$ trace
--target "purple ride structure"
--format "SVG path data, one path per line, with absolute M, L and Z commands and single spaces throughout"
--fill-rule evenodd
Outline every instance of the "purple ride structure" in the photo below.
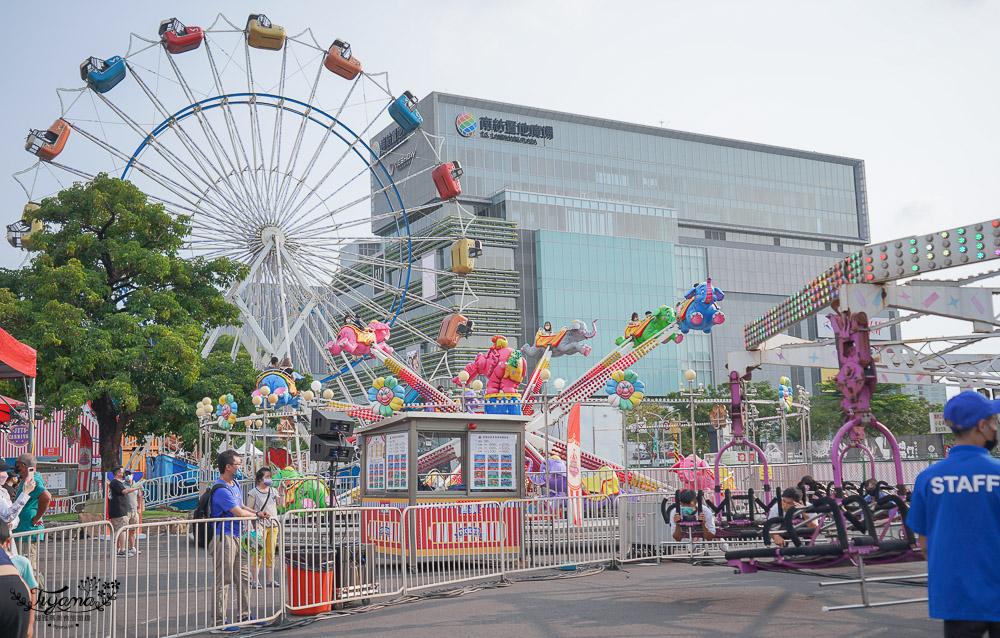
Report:
M 740 573 L 853 564 L 859 569 L 863 606 L 869 606 L 863 565 L 923 560 L 911 531 L 905 525 L 908 506 L 900 449 L 891 431 L 872 413 L 871 398 L 877 383 L 934 379 L 990 387 L 1000 384 L 996 362 L 991 355 L 960 354 L 955 351 L 991 336 L 1000 322 L 991 300 L 1000 290 L 969 285 L 998 275 L 997 269 L 954 280 L 916 280 L 900 285 L 892 281 L 1000 258 L 1000 220 L 995 219 L 932 233 L 868 245 L 811 281 L 804 289 L 744 328 L 746 351 L 729 353 L 734 439 L 727 447 L 741 446 L 760 449 L 743 437 L 742 415 L 745 411 L 745 385 L 757 367 L 775 363 L 839 368 L 835 382 L 843 397 L 841 404 L 846 420 L 834 436 L 832 449 L 833 485 L 828 494 L 814 494 L 811 500 L 765 520 L 760 535 L 765 547 L 726 552 L 727 561 Z M 898 323 L 929 314 L 974 322 L 972 333 L 931 339 L 891 342 L 874 349 L 869 340 L 869 316 L 888 307 L 914 312 L 892 321 Z M 885 438 L 893 455 L 894 494 L 882 494 L 883 482 L 868 494 L 844 481 L 843 466 L 846 452 L 854 447 L 864 453 L 874 466 L 874 456 L 864 444 L 865 431 L 871 427 Z M 830 305 L 834 343 L 813 343 L 779 334 L 785 329 Z M 729 496 L 716 486 L 715 503 L 730 508 Z M 772 534 L 789 540 L 780 547 L 772 546 Z M 764 470 L 765 495 L 771 490 L 766 464 Z

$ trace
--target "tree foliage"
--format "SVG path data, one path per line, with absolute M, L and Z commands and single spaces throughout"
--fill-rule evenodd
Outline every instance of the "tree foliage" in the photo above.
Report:
M 895 435 L 909 435 L 926 434 L 930 432 L 929 413 L 942 410 L 941 404 L 931 404 L 925 399 L 905 394 L 902 385 L 878 383 L 870 403 L 873 415 Z M 844 423 L 845 416 L 840 406 L 843 396 L 832 382 L 821 384 L 822 392 L 811 400 L 812 409 L 811 418 L 813 435 L 815 439 L 831 438 Z
M 46 229 L 32 235 L 29 249 L 35 253 L 28 267 L 0 272 L 0 320 L 12 334 L 38 350 L 38 401 L 48 409 L 65 409 L 75 415 L 89 401 L 99 423 L 101 459 L 106 470 L 119 459 L 122 434 L 177 433 L 194 426 L 194 399 L 212 393 L 197 383 L 203 367 L 198 350 L 205 328 L 238 324 L 238 311 L 219 293 L 244 274 L 243 266 L 227 259 L 183 259 L 181 249 L 189 230 L 187 217 L 168 214 L 160 204 L 151 203 L 134 185 L 102 174 L 89 183 L 75 185 L 46 200 L 30 216 L 43 221 Z M 212 389 L 224 376 L 211 358 L 204 366 Z

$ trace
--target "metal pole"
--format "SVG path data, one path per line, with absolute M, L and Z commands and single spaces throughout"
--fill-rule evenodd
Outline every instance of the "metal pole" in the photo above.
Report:
M 547 388 L 547 381 L 543 380 L 543 416 L 545 427 L 545 451 L 543 465 L 545 476 L 545 489 L 543 493 L 543 499 L 549 495 L 549 460 L 550 448 L 549 433 L 548 410 L 549 406 Z
M 694 472 L 696 492 L 700 489 L 700 478 L 697 466 L 695 428 L 695 406 L 694 399 L 695 395 L 693 389 L 693 380 L 689 380 L 690 419 L 692 450 L 692 471 Z
M 782 443 L 782 462 L 788 464 L 787 437 L 787 433 L 785 407 L 783 403 L 779 401 L 779 407 L 778 405 L 780 419 Z
M 29 449 L 31 454 L 37 456 L 38 452 L 35 445 L 35 387 L 36 381 L 33 376 L 28 383 L 29 390 L 26 397 L 27 401 L 26 409 L 29 425 Z
M 628 483 L 629 459 L 628 460 L 627 437 L 627 420 L 626 413 L 623 409 L 621 412 L 622 416 L 622 429 L 623 451 L 623 466 L 625 473 L 626 484 Z M 639 462 L 641 468 L 641 459 L 640 457 Z

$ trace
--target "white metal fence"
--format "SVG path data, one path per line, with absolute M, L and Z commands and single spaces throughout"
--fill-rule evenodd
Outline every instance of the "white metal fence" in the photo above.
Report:
M 256 521 L 228 518 L 209 521 L 240 525 L 239 536 L 226 535 L 219 554 L 193 542 L 196 524 L 188 520 L 149 522 L 112 531 L 109 522 L 74 525 L 15 535 L 18 552 L 30 557 L 40 577 L 43 598 L 49 602 L 65 597 L 70 607 L 38 605 L 36 635 L 40 638 L 166 638 L 203 632 L 232 623 L 271 622 L 285 614 L 306 615 L 455 584 L 479 582 L 518 573 L 602 563 L 721 556 L 726 550 L 762 545 L 759 537 L 741 536 L 736 525 L 711 542 L 701 537 L 697 524 L 685 525 L 680 543 L 671 536 L 661 508 L 674 500 L 676 481 L 667 469 L 646 476 L 668 487 L 660 491 L 537 498 L 416 505 L 351 506 L 290 511 L 265 525 Z M 775 466 L 772 488 L 795 484 L 806 470 L 804 465 Z M 138 540 L 139 555 L 118 557 L 114 539 L 141 530 L 146 536 Z M 745 470 L 728 468 L 742 486 L 763 487 L 756 467 Z M 278 586 L 254 588 L 252 582 L 266 583 L 271 578 Z
M 39 586 L 33 607 L 35 615 L 34 636 L 38 638 L 104 638 L 113 634 L 113 602 L 121 589 L 114 576 L 113 554 L 107 552 L 107 543 L 100 538 L 111 533 L 111 524 L 106 521 L 95 522 L 47 529 L 43 532 L 27 532 L 14 534 L 13 538 L 18 554 L 28 557 Z

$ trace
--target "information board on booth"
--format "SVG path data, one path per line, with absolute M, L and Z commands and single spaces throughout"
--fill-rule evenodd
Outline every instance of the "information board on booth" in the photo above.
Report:
M 386 435 L 386 450 L 387 468 L 386 473 L 387 477 L 386 490 L 406 490 L 408 486 L 408 433 L 399 433 Z
M 470 450 L 472 461 L 472 490 L 509 491 L 516 490 L 514 466 L 516 458 L 517 434 L 481 434 L 470 434 Z
M 383 434 L 378 436 L 368 436 L 366 444 L 366 482 L 368 490 L 379 491 L 385 490 L 386 482 L 386 438 Z

